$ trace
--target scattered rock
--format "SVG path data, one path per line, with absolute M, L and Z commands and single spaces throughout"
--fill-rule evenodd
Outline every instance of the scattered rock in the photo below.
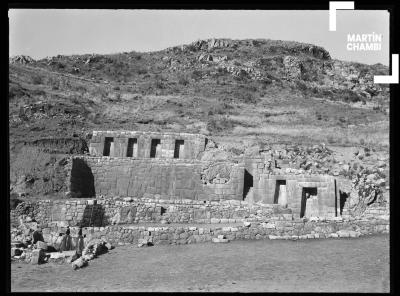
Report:
M 138 242 L 138 247 L 144 247 L 153 246 L 153 242 L 149 239 L 147 238 L 143 238 L 145 239 L 139 239 Z
M 66 257 L 64 253 L 60 252 L 53 252 L 51 253 L 50 254 L 50 259 L 56 260 L 61 258 L 65 258 Z
M 250 227 L 251 226 L 251 222 L 245 221 L 244 220 L 243 225 L 246 227 Z
M 88 260 L 86 260 L 83 256 L 79 258 L 72 263 L 72 268 L 75 270 L 79 268 L 81 268 L 88 265 Z
M 342 238 L 342 237 L 346 238 L 347 237 L 359 237 L 360 235 L 360 233 L 352 230 L 341 230 L 336 232 L 337 235 Z
M 383 168 L 387 166 L 385 165 L 387 165 L 385 161 L 378 161 L 377 165 L 379 168 Z
M 378 179 L 375 184 L 378 186 L 385 186 L 386 182 L 385 179 L 381 178 L 382 179 Z
M 115 248 L 113 245 L 107 242 L 105 245 L 105 247 L 109 250 L 111 250 Z
M 220 235 L 216 238 L 212 238 L 212 242 L 217 243 L 225 243 L 229 242 L 229 239 L 225 238 L 224 235 Z

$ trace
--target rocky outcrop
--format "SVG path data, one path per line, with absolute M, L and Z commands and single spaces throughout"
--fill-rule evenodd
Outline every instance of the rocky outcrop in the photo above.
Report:
M 199 61 L 202 62 L 212 62 L 213 60 L 213 59 L 212 55 L 206 54 L 201 54 L 198 58 Z
M 348 202 L 348 206 L 352 214 L 357 216 L 361 214 L 366 210 L 368 206 L 374 203 L 382 204 L 384 201 L 381 186 L 385 184 L 385 180 L 381 178 L 376 174 L 368 174 L 368 176 L 365 172 L 356 175 L 352 181 L 352 188 L 350 194 L 350 198 Z
M 203 62 L 212 62 L 219 63 L 223 62 L 228 61 L 228 57 L 225 55 L 221 56 L 208 54 L 200 54 L 198 58 L 198 61 Z
M 35 62 L 35 60 L 29 56 L 23 55 L 18 55 L 13 57 L 12 56 L 9 60 L 9 63 L 14 64 L 14 63 L 25 64 L 30 64 L 34 62 Z
M 202 178 L 203 183 L 208 184 L 206 183 L 217 184 L 223 184 L 227 183 L 230 179 L 230 177 L 232 169 L 232 163 L 216 163 L 214 164 L 209 166 L 205 169 L 203 171 L 201 175 L 201 180 Z
M 303 51 L 308 51 L 313 57 L 325 60 L 327 60 L 331 59 L 331 57 L 328 51 L 321 47 L 312 45 L 306 45 L 302 46 Z
M 290 56 L 286 56 L 285 58 L 284 56 L 283 63 L 285 68 L 286 74 L 288 78 L 294 78 L 299 79 L 301 78 L 302 70 L 302 65 L 300 61 L 297 57 Z
M 235 42 L 233 40 L 229 39 L 216 39 L 212 38 L 214 39 L 200 40 L 196 41 L 182 48 L 185 49 L 183 50 L 187 49 L 195 51 L 205 50 L 206 51 L 210 50 L 214 48 L 219 48 L 230 47 L 234 46 Z

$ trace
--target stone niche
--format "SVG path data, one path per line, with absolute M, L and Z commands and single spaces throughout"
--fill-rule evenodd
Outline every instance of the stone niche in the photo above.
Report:
M 182 159 L 199 159 L 200 153 L 204 151 L 207 141 L 205 135 L 182 133 L 163 133 L 151 132 L 129 131 L 94 131 L 89 148 L 89 154 L 93 156 L 121 157 L 136 158 L 146 158 L 169 159 L 173 158 Z

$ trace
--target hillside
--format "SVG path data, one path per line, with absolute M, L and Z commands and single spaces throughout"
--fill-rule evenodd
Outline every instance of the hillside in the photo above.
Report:
M 311 145 L 323 143 L 336 147 L 367 147 L 387 154 L 389 142 L 388 123 L 389 88 L 385 85 L 373 85 L 373 76 L 389 74 L 388 67 L 379 64 L 369 65 L 333 60 L 325 49 L 314 45 L 286 41 L 211 39 L 148 53 L 133 52 L 108 55 L 90 55 L 58 56 L 35 61 L 31 58 L 22 56 L 11 58 L 9 69 L 9 110 L 12 189 L 16 192 L 26 190 L 32 195 L 57 194 L 64 190 L 61 180 L 65 177 L 62 170 L 63 160 L 68 154 L 85 153 L 92 129 L 129 129 L 134 130 L 181 131 L 206 134 L 228 150 L 244 151 L 254 145 L 290 144 Z

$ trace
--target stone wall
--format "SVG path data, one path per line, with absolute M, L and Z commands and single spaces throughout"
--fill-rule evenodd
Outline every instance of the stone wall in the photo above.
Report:
M 174 154 L 176 147 L 176 140 L 184 141 L 179 143 L 183 145 L 176 150 L 180 150 L 179 158 L 184 159 L 197 159 L 200 157 L 200 153 L 204 151 L 207 141 L 205 136 L 199 134 L 177 133 L 164 133 L 150 132 L 128 131 L 94 131 L 89 148 L 90 155 L 97 156 L 103 156 L 106 138 L 113 138 L 113 141 L 109 148 L 110 152 L 108 156 L 115 157 L 127 157 L 129 138 L 136 139 L 132 149 L 132 158 L 150 158 L 152 147 L 152 139 L 160 139 L 160 144 L 155 151 L 155 158 L 174 158 Z
M 56 201 L 44 200 L 20 203 L 10 214 L 15 220 L 23 221 L 17 225 L 10 225 L 11 241 L 26 242 L 36 228 L 37 222 L 42 226 L 45 243 L 55 246 L 60 239 L 59 233 L 65 233 L 66 227 L 70 226 L 72 237 L 76 239 L 78 231 L 77 223 L 82 225 L 86 243 L 94 239 L 104 240 L 114 245 L 137 245 L 142 238 L 156 245 L 161 244 L 187 244 L 205 242 L 210 242 L 213 238 L 223 235 L 230 240 L 285 239 L 293 240 L 302 239 L 342 238 L 384 233 L 390 233 L 389 204 L 382 206 L 375 205 L 368 208 L 361 217 L 356 217 L 346 214 L 341 217 L 335 217 L 299 219 L 292 215 L 290 209 L 284 209 L 276 205 L 252 205 L 245 201 L 200 202 L 191 200 L 173 201 L 124 198 L 126 199 L 86 200 L 81 199 L 73 200 L 60 200 Z M 155 222 L 157 223 L 134 224 L 130 222 Z M 172 224 L 159 223 L 161 219 L 166 220 Z M 96 223 L 90 223 L 92 218 Z M 26 258 L 29 262 L 28 253 Z
M 339 206 L 337 188 L 334 177 L 327 175 L 319 175 L 307 173 L 303 170 L 299 170 L 290 168 L 288 163 L 280 162 L 277 169 L 274 164 L 261 157 L 244 158 L 245 170 L 245 174 L 249 174 L 252 179 L 252 186 L 251 195 L 247 197 L 254 202 L 261 202 L 269 204 L 278 203 L 277 196 L 279 192 L 278 188 L 279 184 L 284 184 L 286 192 L 287 202 L 288 207 L 291 208 L 296 216 L 300 217 L 303 194 L 303 188 L 316 188 L 317 196 L 317 211 L 319 216 L 335 216 L 339 215 Z M 247 185 L 245 180 L 244 187 Z
M 44 225 L 51 223 L 59 223 L 74 226 L 78 225 L 87 226 L 104 226 L 116 224 L 130 224 L 147 222 L 186 223 L 235 223 L 243 221 L 245 219 L 252 221 L 263 221 L 270 218 L 283 216 L 292 217 L 291 210 L 280 208 L 279 205 L 249 205 L 246 201 L 230 200 L 221 201 L 167 200 L 158 200 L 143 198 L 109 198 L 105 199 L 89 200 L 81 199 L 28 201 L 20 204 L 10 214 L 16 222 L 16 217 L 29 217 Z
M 277 185 L 280 180 L 284 180 L 287 194 L 287 201 L 288 207 L 292 209 L 295 215 L 300 217 L 302 198 L 304 198 L 303 193 L 303 188 L 315 188 L 317 195 L 317 204 L 316 215 L 325 217 L 330 216 L 332 217 L 337 216 L 337 205 L 338 207 L 335 181 L 334 177 L 323 175 L 306 175 L 302 174 L 300 175 L 284 174 L 280 175 L 260 174 L 259 186 L 263 189 L 261 194 L 262 198 L 261 201 L 265 203 L 274 203 L 274 198 L 277 191 Z
M 232 199 L 241 200 L 243 196 L 243 164 L 226 163 L 231 169 L 229 179 L 224 181 L 226 183 L 218 182 L 210 183 L 202 181 L 202 172 L 212 163 L 195 160 L 167 159 L 162 160 L 156 159 L 144 159 L 122 158 L 77 156 L 72 159 L 70 191 L 78 195 L 76 197 L 106 196 L 141 197 L 145 195 L 157 195 L 163 199 L 180 199 L 211 200 Z M 83 194 L 91 192 L 88 188 L 93 188 L 93 195 Z
M 84 228 L 82 233 L 86 235 L 85 241 L 87 242 L 95 238 L 103 239 L 115 245 L 122 245 L 137 244 L 140 239 L 147 239 L 156 245 L 161 244 L 187 244 L 210 241 L 219 235 L 225 235 L 229 240 L 268 239 L 289 239 L 293 240 L 302 239 L 339 238 L 337 237 L 356 237 L 373 234 L 382 233 L 389 233 L 389 222 L 388 217 L 381 217 L 353 219 L 331 218 L 315 221 L 305 221 L 302 219 L 293 220 L 282 217 L 276 217 L 265 222 L 254 222 L 249 226 L 240 225 L 228 226 L 218 226 L 217 224 L 200 226 L 152 226 L 118 225 L 103 227 L 92 227 Z M 46 242 L 53 245 L 59 238 L 59 233 L 65 232 L 65 226 L 59 226 L 55 223 L 50 223 L 43 227 L 43 235 Z M 11 231 L 11 239 L 14 241 L 23 241 L 20 230 L 13 228 Z M 71 227 L 71 233 L 72 237 L 76 237 L 78 230 L 76 227 Z
M 19 223 L 19 217 L 18 213 L 14 210 L 10 210 L 10 225 L 13 226 L 17 226 Z

